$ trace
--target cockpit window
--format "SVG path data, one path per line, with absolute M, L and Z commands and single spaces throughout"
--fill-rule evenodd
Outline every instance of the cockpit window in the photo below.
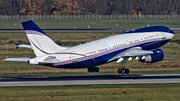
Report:
M 169 30 L 168 28 L 168 32 L 171 32 L 170 28 Z

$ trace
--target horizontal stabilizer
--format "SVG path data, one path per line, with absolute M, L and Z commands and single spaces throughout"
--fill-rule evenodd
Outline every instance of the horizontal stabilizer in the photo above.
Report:
M 17 50 L 19 47 L 27 48 L 30 49 L 28 48 L 33 49 L 31 45 L 27 44 L 19 44 L 15 43 L 16 47 Z M 62 47 L 66 49 L 70 48 L 72 48 L 68 46 L 64 46 Z
M 5 61 L 10 61 L 23 62 L 27 62 L 35 57 L 26 57 L 24 58 L 9 58 L 2 60 Z
M 19 47 L 27 48 L 31 48 L 32 50 L 32 46 L 31 45 L 23 44 L 19 44 L 15 43 L 16 47 L 17 50 Z

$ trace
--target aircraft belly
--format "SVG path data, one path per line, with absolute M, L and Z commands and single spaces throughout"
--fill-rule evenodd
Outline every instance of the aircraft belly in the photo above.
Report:
M 84 68 L 93 67 L 96 63 L 94 60 L 90 59 L 88 60 L 77 62 L 72 62 L 68 64 L 60 65 L 56 65 L 55 67 L 55 65 L 52 67 L 61 68 L 71 68 L 71 69 L 75 68 L 73 69 L 78 68 Z
M 119 54 L 120 52 L 124 51 L 124 49 L 122 50 L 116 51 L 109 54 L 104 55 L 91 59 L 87 59 L 89 60 L 74 62 L 73 64 L 73 61 L 69 62 L 69 64 L 57 65 L 53 67 L 60 68 L 84 68 L 93 67 L 104 64 L 104 63 L 108 63 L 106 62 L 115 55 Z

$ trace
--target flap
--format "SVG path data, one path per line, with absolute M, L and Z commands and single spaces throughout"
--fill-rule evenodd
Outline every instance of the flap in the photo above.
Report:
M 118 59 L 124 57 L 131 57 L 144 56 L 151 54 L 153 54 L 153 51 L 147 50 L 142 50 L 141 47 L 133 47 L 135 48 L 131 48 L 119 54 L 108 60 L 108 62 Z

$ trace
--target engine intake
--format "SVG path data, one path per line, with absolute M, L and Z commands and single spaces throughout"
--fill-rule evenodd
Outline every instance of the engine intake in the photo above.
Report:
M 143 59 L 140 59 L 140 62 L 147 63 L 154 63 L 160 61 L 164 59 L 164 54 L 163 50 L 159 49 L 155 49 L 157 50 L 152 50 L 154 54 L 151 54 L 147 56 Z

